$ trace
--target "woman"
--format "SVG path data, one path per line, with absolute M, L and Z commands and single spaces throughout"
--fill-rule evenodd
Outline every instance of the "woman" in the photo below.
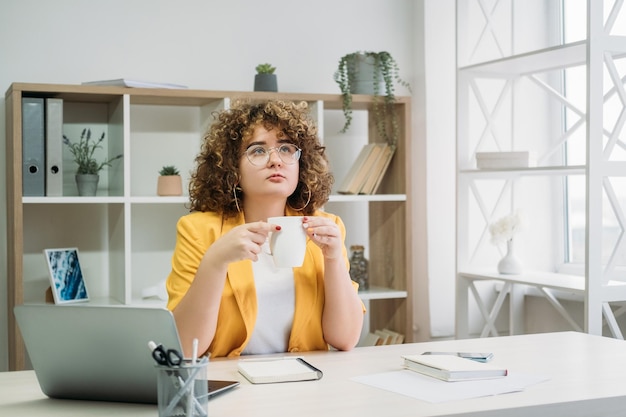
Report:
M 308 116 L 306 103 L 297 104 L 279 101 L 271 101 L 260 104 L 240 103 L 220 113 L 205 135 L 190 185 L 191 214 L 182 217 L 177 224 L 177 242 L 167 283 L 169 297 L 168 308 L 173 311 L 185 356 L 191 356 L 192 340 L 198 338 L 198 352 L 209 352 L 212 357 L 328 349 L 329 345 L 340 350 L 350 350 L 358 341 L 362 325 L 364 308 L 357 294 L 357 285 L 349 279 L 344 223 L 338 217 L 319 210 L 327 202 L 333 180 L 323 146 L 319 142 L 315 125 Z M 267 238 L 270 232 L 280 230 L 277 225 L 266 223 L 269 216 L 300 216 L 307 235 L 307 248 L 303 266 L 295 268 L 275 268 L 268 260 Z

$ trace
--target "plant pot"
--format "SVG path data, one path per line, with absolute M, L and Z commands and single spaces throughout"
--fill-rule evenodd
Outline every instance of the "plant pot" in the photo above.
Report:
M 352 63 L 349 65 L 350 91 L 353 94 L 380 95 L 385 91 L 384 83 L 382 73 L 376 64 L 376 57 L 374 56 L 363 54 L 356 54 Z M 375 74 L 377 70 L 379 74 Z
M 277 86 L 277 79 L 276 74 L 256 74 L 254 82 L 254 91 L 261 91 L 276 92 L 278 91 Z
M 181 176 L 177 175 L 168 175 L 166 176 L 159 176 L 157 184 L 157 195 L 162 196 L 182 196 L 182 181 Z
M 99 174 L 76 174 L 75 179 L 77 186 L 79 196 L 94 196 L 96 195 L 99 179 Z

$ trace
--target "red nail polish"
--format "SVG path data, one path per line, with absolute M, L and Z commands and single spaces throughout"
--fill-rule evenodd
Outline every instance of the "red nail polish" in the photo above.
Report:
M 279 225 L 277 225 L 276 228 L 277 231 L 281 230 L 281 226 Z

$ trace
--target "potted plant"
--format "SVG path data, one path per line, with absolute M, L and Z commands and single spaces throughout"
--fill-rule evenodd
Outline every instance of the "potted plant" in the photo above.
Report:
M 91 130 L 86 128 L 82 132 L 78 143 L 71 142 L 67 135 L 63 135 L 63 141 L 68 147 L 75 161 L 78 166 L 75 177 L 78 189 L 79 196 L 95 196 L 99 179 L 99 172 L 106 166 L 112 167 L 112 161 L 122 158 L 122 153 L 102 162 L 98 162 L 94 155 L 95 151 L 101 147 L 105 137 L 104 131 L 97 141 L 91 141 Z
M 337 70 L 334 75 L 334 80 L 339 85 L 343 99 L 342 107 L 345 118 L 345 124 L 340 132 L 345 133 L 350 126 L 352 119 L 352 94 L 368 94 L 374 96 L 374 118 L 379 135 L 387 141 L 391 146 L 396 147 L 399 131 L 398 118 L 393 106 L 395 99 L 395 82 L 409 89 L 410 85 L 399 76 L 399 67 L 393 57 L 386 51 L 379 52 L 359 51 L 344 56 L 340 59 Z M 378 99 L 384 94 L 383 104 Z
M 157 188 L 157 195 L 162 196 L 178 196 L 182 195 L 182 180 L 178 170 L 174 165 L 170 165 L 168 166 L 164 166 L 159 172 L 160 176 L 158 177 Z
M 275 73 L 273 72 L 277 69 L 268 63 L 260 64 L 256 66 L 257 73 L 255 76 L 254 87 L 254 91 L 264 91 L 277 92 L 277 79 Z

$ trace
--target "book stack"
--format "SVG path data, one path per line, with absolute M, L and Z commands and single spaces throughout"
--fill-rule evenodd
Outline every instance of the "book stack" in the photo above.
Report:
M 367 334 L 361 344 L 363 346 L 376 346 L 396 344 L 402 344 L 404 341 L 404 335 L 385 328 L 381 330 L 376 330 Z
M 370 143 L 364 146 L 345 178 L 343 182 L 339 185 L 338 193 L 343 194 L 375 194 L 395 153 L 395 147 L 384 143 Z
M 63 117 L 63 99 L 51 98 L 25 97 L 22 101 L 22 118 L 23 168 L 22 172 L 23 178 L 23 196 L 61 196 L 63 188 L 62 167 L 63 135 L 62 131 Z

